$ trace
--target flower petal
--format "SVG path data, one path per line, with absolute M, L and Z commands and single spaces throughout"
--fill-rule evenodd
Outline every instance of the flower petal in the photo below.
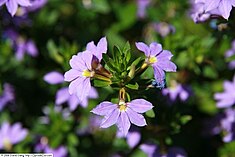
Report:
M 79 84 L 79 86 L 77 88 L 77 96 L 79 100 L 83 102 L 86 98 L 87 99 L 88 96 L 91 88 L 90 78 L 85 78 L 81 84 Z
M 72 81 L 69 86 L 69 91 L 70 95 L 71 95 L 77 92 L 77 88 L 80 86 L 82 86 L 83 81 L 87 78 L 82 77 L 78 77 L 78 78 Z
M 110 102 L 106 101 L 101 103 L 93 109 L 92 110 L 91 112 L 98 115 L 104 116 L 110 114 L 113 110 L 117 109 L 117 104 L 114 104 Z
M 207 12 L 217 8 L 219 6 L 220 0 L 207 0 L 205 4 L 205 12 Z
M 219 11 L 220 11 L 222 16 L 226 19 L 228 19 L 230 15 L 231 9 L 232 11 L 232 6 L 230 2 L 231 1 L 226 0 L 222 0 L 219 6 Z
M 116 123 L 118 119 L 120 114 L 120 110 L 116 108 L 116 109 L 113 110 L 109 115 L 105 116 L 104 120 L 102 122 L 100 127 L 103 128 L 107 128 L 111 126 Z
M 28 7 L 26 6 L 31 6 L 31 4 L 29 0 L 17 0 L 17 3 L 21 6 Z
M 98 94 L 97 90 L 93 87 L 91 87 L 91 89 L 89 93 L 89 98 L 95 99 L 98 98 Z
M 88 70 L 87 69 L 90 70 L 92 69 L 91 65 L 93 56 L 91 52 L 89 51 L 85 51 L 81 53 L 81 57 L 84 63 L 85 63 L 86 69 L 84 69 L 84 70 Z
M 150 50 L 148 46 L 144 43 L 142 42 L 137 42 L 135 43 L 137 48 L 137 49 L 143 52 L 144 52 L 144 53 L 148 58 L 150 55 Z
M 132 123 L 138 126 L 143 126 L 147 125 L 146 122 L 145 117 L 140 114 L 139 114 L 131 109 L 132 108 L 130 108 L 126 110 L 126 112 L 131 122 Z
M 129 130 L 131 125 L 130 122 L 129 118 L 128 117 L 126 112 L 121 112 L 121 113 L 118 119 L 117 123 L 118 129 L 119 127 L 120 132 L 122 132 L 124 136 L 126 136 L 128 132 L 128 130 Z
M 153 65 L 154 73 L 154 75 L 155 79 L 159 82 L 163 82 L 163 81 L 165 78 L 165 72 L 159 67 L 155 65 Z
M 62 74 L 56 71 L 51 71 L 53 72 L 50 72 L 43 76 L 45 77 L 43 77 L 44 81 L 45 81 L 50 84 L 56 84 L 63 83 L 64 82 L 64 78 Z
M 69 91 L 68 93 L 68 88 L 66 87 L 64 88 L 62 88 L 57 91 L 56 96 L 55 104 L 58 105 L 60 105 L 67 101 L 68 101 L 68 100 L 70 96 Z
M 5 3 L 6 3 L 7 0 L 0 0 L 0 6 L 1 6 Z
M 82 52 L 78 53 L 77 55 L 73 55 L 69 62 L 71 67 L 74 69 L 75 69 L 82 72 L 85 70 L 87 70 L 86 64 L 85 63 L 82 58 L 83 55 Z
M 71 95 L 70 96 L 68 102 L 70 111 L 74 111 L 77 107 L 78 106 L 80 101 L 79 100 L 75 94 Z
M 176 72 L 177 67 L 176 66 L 174 63 L 168 60 L 164 60 L 154 63 L 159 67 L 165 71 L 170 72 Z
M 138 113 L 143 113 L 153 108 L 153 105 L 149 102 L 143 99 L 136 99 L 134 100 L 130 101 L 132 102 L 127 103 L 127 106 L 133 110 L 134 111 Z
M 16 14 L 18 7 L 17 1 L 15 0 L 7 0 L 6 2 L 6 6 L 8 10 L 8 12 L 12 15 L 10 16 L 14 16 Z
M 77 78 L 82 75 L 82 72 L 74 69 L 71 69 L 65 73 L 64 76 L 64 81 L 68 81 L 68 82 L 73 80 Z
M 158 43 L 154 42 L 150 44 L 150 56 L 155 56 L 159 54 L 162 50 L 162 45 Z

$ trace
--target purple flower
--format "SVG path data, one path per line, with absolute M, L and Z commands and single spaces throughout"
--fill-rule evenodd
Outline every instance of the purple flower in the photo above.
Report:
M 217 103 L 217 107 L 220 108 L 224 108 L 229 107 L 233 105 L 234 105 L 235 101 L 235 91 L 234 93 L 235 85 L 235 77 L 234 75 L 233 82 L 227 81 L 224 82 L 224 92 L 222 93 L 216 93 L 214 96 L 214 98 L 218 101 Z
M 69 92 L 72 96 L 72 94 L 76 94 L 79 100 L 82 102 L 86 101 L 86 99 L 88 96 L 91 89 L 91 87 L 90 78 L 94 76 L 95 72 L 93 70 L 91 65 L 93 56 L 89 51 L 85 51 L 83 52 L 76 54 L 78 55 L 73 55 L 72 59 L 70 61 L 70 65 L 72 68 L 64 74 L 64 80 L 70 82 L 71 82 L 69 86 Z
M 164 22 L 159 22 L 161 23 L 153 23 L 152 25 L 155 31 L 159 33 L 162 37 L 164 37 L 171 33 L 174 33 L 175 31 L 175 27 L 169 24 Z
M 14 93 L 14 89 L 10 84 L 6 83 L 5 83 L 3 88 L 3 92 L 1 96 L 0 97 L 0 111 L 9 103 L 14 101 L 15 97 Z
M 227 58 L 231 57 L 235 55 L 235 40 L 233 40 L 232 43 L 232 48 L 227 51 L 226 50 L 225 57 Z M 235 69 L 235 60 L 231 61 L 230 61 L 228 65 L 229 69 Z
M 173 56 L 170 51 L 162 49 L 162 45 L 155 42 L 151 43 L 149 47 L 145 44 L 142 42 L 137 42 L 136 45 L 137 48 L 141 51 L 145 53 L 146 58 L 145 63 L 152 66 L 154 70 L 154 74 L 155 78 L 158 82 L 163 82 L 161 81 L 165 78 L 165 74 L 164 71 L 170 72 L 168 71 L 175 72 L 177 67 L 176 66 L 173 62 L 170 61 L 171 57 Z
M 83 101 L 81 103 L 76 94 L 71 94 L 69 93 L 69 89 L 66 87 L 59 89 L 56 94 L 56 99 L 55 104 L 57 105 L 61 105 L 66 102 L 68 102 L 69 108 L 72 111 L 76 109 L 79 103 L 83 107 L 87 107 L 88 103 L 88 99 L 90 98 L 94 99 L 98 97 L 98 94 L 95 88 L 91 87 L 91 88 L 85 100 Z M 56 71 L 54 71 L 47 73 L 44 77 L 44 81 L 45 81 L 50 84 L 59 84 L 64 82 L 64 76 L 60 73 Z
M 12 148 L 10 147 L 14 144 L 16 144 L 23 140 L 24 140 L 28 133 L 29 132 L 25 129 L 23 129 L 20 123 L 16 123 L 11 126 L 10 125 L 8 122 L 4 122 L 1 126 L 0 131 L 0 149 L 5 149 L 7 150 Z
M 188 91 L 184 89 L 182 85 L 175 82 L 175 81 L 171 84 L 174 84 L 170 87 L 166 88 L 162 90 L 162 94 L 165 95 L 169 95 L 170 99 L 173 101 L 175 101 L 179 95 L 180 100 L 185 101 L 189 96 L 189 95 Z
M 18 5 L 25 7 L 27 7 L 31 5 L 30 1 L 28 0 L 0 0 L 0 6 L 3 6 L 1 5 L 6 4 L 6 5 L 8 12 L 12 15 L 10 16 L 14 16 L 16 14 L 18 7 Z
M 225 117 L 220 121 L 222 130 L 225 134 L 224 133 L 223 141 L 226 142 L 230 142 L 235 139 L 235 110 L 230 108 L 229 108 L 227 109 L 226 109 L 224 113 L 225 115 Z
M 102 58 L 102 54 L 105 53 L 107 53 L 107 41 L 106 37 L 102 37 L 104 38 L 101 38 L 96 47 L 96 45 L 95 45 L 93 41 L 89 42 L 86 47 L 86 50 L 90 51 L 94 56 L 96 56 L 99 61 L 100 62 Z
M 143 126 L 147 125 L 145 119 L 140 113 L 143 113 L 153 108 L 152 104 L 149 102 L 143 99 L 135 99 L 130 102 L 126 103 L 122 100 L 119 101 L 119 104 L 115 104 L 106 101 L 101 103 L 95 108 L 91 111 L 93 113 L 101 116 L 105 116 L 100 126 L 102 128 L 107 128 L 113 125 L 113 124 L 117 124 L 118 128 L 122 132 L 124 136 L 126 136 L 130 127 L 132 123 L 138 126 Z
M 56 148 L 54 148 L 54 149 L 49 146 L 48 143 L 48 139 L 46 137 L 42 137 L 40 140 L 40 143 L 37 144 L 35 148 L 36 153 L 37 152 L 52 153 L 54 157 L 66 157 L 68 153 L 68 152 L 66 148 L 67 147 L 61 146 L 60 146 Z
M 150 5 L 151 1 L 152 0 L 137 0 L 137 16 L 140 18 L 145 18 L 146 14 L 146 8 Z
M 187 153 L 181 148 L 177 147 L 172 147 L 167 150 L 168 151 L 164 153 L 163 154 L 160 150 L 156 145 L 152 144 L 142 144 L 140 147 L 141 150 L 146 153 L 148 157 L 187 157 Z
M 16 54 L 15 52 L 16 57 L 18 60 L 22 60 L 24 56 L 25 52 L 26 53 L 31 56 L 34 57 L 36 57 L 38 55 L 38 51 L 36 46 L 34 42 L 31 39 L 27 40 L 23 38 L 16 32 L 12 29 L 8 29 L 8 30 L 4 32 L 4 36 L 10 39 L 11 45 L 11 46 L 15 48 Z

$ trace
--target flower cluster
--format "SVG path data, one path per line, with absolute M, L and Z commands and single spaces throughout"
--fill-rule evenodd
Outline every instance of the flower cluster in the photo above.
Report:
M 101 128 L 107 128 L 115 124 L 117 125 L 120 132 L 125 136 L 126 136 L 131 125 L 131 123 L 139 126 L 143 126 L 147 125 L 144 116 L 141 114 L 153 108 L 153 104 L 143 99 L 135 99 L 131 101 L 130 100 L 126 101 L 126 96 L 128 95 L 126 92 L 126 84 L 132 80 L 137 74 L 142 72 L 149 66 L 153 67 L 155 80 L 158 82 L 162 82 L 165 78 L 165 71 L 176 72 L 176 65 L 170 61 L 172 56 L 171 52 L 167 50 L 163 50 L 161 44 L 154 42 L 148 46 L 140 41 L 136 43 L 137 48 L 145 54 L 145 58 L 141 67 L 133 71 L 133 66 L 127 67 L 127 69 L 132 69 L 128 72 L 124 73 L 125 69 L 121 69 L 117 64 L 116 70 L 113 66 L 110 66 L 114 68 L 108 68 L 114 73 L 112 74 L 108 69 L 104 68 L 101 64 L 102 56 L 107 53 L 107 41 L 105 37 L 104 37 L 98 42 L 97 46 L 92 42 L 88 43 L 85 50 L 73 56 L 70 62 L 71 69 L 64 74 L 65 81 L 71 82 L 69 86 L 69 95 L 76 95 L 78 99 L 83 104 L 91 94 L 92 86 L 91 80 L 99 80 L 107 83 L 106 85 L 118 84 L 120 86 L 119 93 L 119 101 L 114 103 L 107 101 L 102 102 L 91 111 L 93 113 L 104 117 L 100 125 Z M 124 57 L 114 60 L 119 64 L 124 64 L 119 66 L 122 67 L 128 64 L 129 59 L 127 59 L 125 63 L 123 60 L 129 57 L 123 56 L 128 55 L 129 50 L 130 49 L 126 48 L 127 50 L 126 54 L 118 49 L 116 53 L 120 53 L 121 55 L 115 53 L 113 57 L 115 58 L 115 55 L 120 55 L 116 57 Z M 113 59 L 109 59 L 104 61 L 107 63 Z M 49 80 L 47 75 L 44 79 Z M 121 78 L 118 72 L 119 70 L 121 74 Z

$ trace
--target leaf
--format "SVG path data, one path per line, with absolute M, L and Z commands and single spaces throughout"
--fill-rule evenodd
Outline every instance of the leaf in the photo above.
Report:
M 128 65 L 128 61 L 129 62 L 131 57 L 131 53 L 130 50 L 131 50 L 129 42 L 127 42 L 124 47 L 123 49 L 123 53 L 125 56 L 125 60 Z
M 99 80 L 95 79 L 94 82 L 94 86 L 97 87 L 105 87 L 110 85 L 110 82 L 105 81 L 101 80 Z
M 183 123 L 183 125 L 189 122 L 192 118 L 192 116 L 190 115 L 183 115 L 183 117 L 182 115 L 180 119 L 181 123 L 182 125 Z
M 149 118 L 154 118 L 155 116 L 155 114 L 152 108 L 151 110 L 150 110 L 146 112 L 146 116 L 151 117 Z
M 133 84 L 135 85 L 131 84 L 124 85 L 126 86 L 126 87 L 134 90 L 138 90 L 139 86 L 138 83 Z

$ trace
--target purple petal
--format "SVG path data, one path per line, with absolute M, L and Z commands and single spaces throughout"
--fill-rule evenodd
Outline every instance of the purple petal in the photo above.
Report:
M 116 123 L 118 119 L 120 114 L 120 110 L 116 108 L 116 109 L 113 110 L 110 114 L 105 116 L 104 120 L 102 122 L 100 127 L 103 128 L 107 128 L 111 126 Z
M 56 105 L 60 105 L 66 102 L 66 100 L 67 102 L 70 96 L 69 91 L 68 93 L 68 88 L 66 87 L 64 88 L 62 88 L 57 91 L 56 95 L 56 99 L 55 103 Z
M 0 6 L 1 6 L 5 3 L 6 3 L 7 0 L 0 0 Z
M 123 134 L 125 136 L 127 136 L 127 134 L 131 124 L 130 123 L 129 119 L 126 113 L 127 112 L 121 112 L 121 113 L 118 119 L 117 124 L 117 125 L 119 129 Z
M 95 99 L 98 98 L 98 94 L 97 90 L 93 87 L 91 87 L 91 89 L 89 93 L 89 98 Z
M 22 6 L 26 7 L 31 5 L 30 1 L 28 0 L 17 0 L 17 3 L 21 6 Z
M 7 122 L 3 122 L 2 126 L 1 127 L 0 132 L 1 132 L 3 136 L 8 136 L 8 133 L 10 128 L 10 124 Z
M 104 38 L 101 38 L 97 45 L 97 50 L 96 54 L 94 54 L 99 60 L 99 62 L 102 58 L 102 54 L 105 53 L 107 53 L 107 41 L 106 37 L 102 37 Z
M 162 50 L 162 45 L 155 42 L 154 42 L 150 44 L 150 56 L 155 56 L 159 54 Z
M 157 58 L 160 62 L 160 60 L 170 60 L 172 57 L 173 56 L 171 52 L 167 50 L 163 50 L 158 56 L 157 54 Z
M 82 77 L 78 77 L 78 78 L 72 81 L 69 86 L 69 91 L 70 95 L 77 93 L 77 89 L 79 88 L 80 90 L 81 88 L 82 87 L 78 88 L 80 87 L 78 86 L 82 86 L 83 83 L 86 78 Z M 82 89 L 81 91 L 83 91 Z
M 70 96 L 68 102 L 70 111 L 74 111 L 77 107 L 80 101 L 79 100 L 75 94 L 71 95 Z
M 74 55 L 73 54 L 72 59 L 70 59 L 70 65 L 72 68 L 82 72 L 85 70 L 87 70 L 87 68 L 83 60 L 82 56 L 83 56 L 82 52 L 81 52 L 76 55 Z
M 14 16 L 15 15 L 17 11 L 18 5 L 16 0 L 7 0 L 6 3 L 6 4 L 8 11 L 11 15 L 12 16 Z
M 207 0 L 205 4 L 205 12 L 207 12 L 217 8 L 219 6 L 220 0 Z
M 17 123 L 13 125 L 10 131 L 11 140 L 12 144 L 15 144 L 23 140 L 24 140 L 28 133 L 29 132 L 25 129 L 22 129 L 22 127 L 20 123 Z
M 137 48 L 137 49 L 143 52 L 144 52 L 145 56 L 149 57 L 150 55 L 150 49 L 149 48 L 145 43 L 141 42 L 137 42 L 135 43 Z
M 139 132 L 129 132 L 127 136 L 127 141 L 128 145 L 132 148 L 136 146 L 140 140 L 141 138 L 141 136 Z
M 36 57 L 38 55 L 38 51 L 35 44 L 32 40 L 29 40 L 26 44 L 25 46 L 26 52 L 29 52 L 27 53 L 33 57 Z
M 153 105 L 149 102 L 143 99 L 136 99 L 134 100 L 130 101 L 132 102 L 127 103 L 127 106 L 133 110 L 134 111 L 138 113 L 143 113 L 153 108 Z
M 77 96 L 80 101 L 84 101 L 85 98 L 86 100 L 88 96 L 91 88 L 90 78 L 85 78 L 82 83 L 80 83 L 77 87 L 76 92 L 77 90 Z
M 80 105 L 84 108 L 86 108 L 88 105 L 88 96 L 87 98 L 82 100 L 81 102 L 80 100 Z
M 104 116 L 110 114 L 113 110 L 117 109 L 117 104 L 113 104 L 113 103 L 106 101 L 104 102 L 103 102 L 98 105 L 93 109 L 92 110 L 91 112 L 98 115 Z
M 68 81 L 68 82 L 73 80 L 77 78 L 82 75 L 82 72 L 74 69 L 71 69 L 65 73 L 64 76 L 64 81 Z
M 142 144 L 140 147 L 140 149 L 148 155 L 148 157 L 153 157 L 154 153 L 157 148 L 156 145 Z
M 50 72 L 43 76 L 45 77 L 43 78 L 44 80 L 45 81 L 50 84 L 59 84 L 64 82 L 64 78 L 62 74 L 56 71 L 51 71 L 53 72 Z
M 176 72 L 177 67 L 176 66 L 174 63 L 168 60 L 161 60 L 163 61 L 159 61 L 154 64 L 156 65 L 165 71 L 170 72 Z
M 219 6 L 219 11 L 220 11 L 222 16 L 226 19 L 228 19 L 230 15 L 230 11 L 232 10 L 232 6 L 230 2 L 231 1 L 226 0 L 222 0 Z
M 94 41 L 92 41 L 88 43 L 86 47 L 87 50 L 91 52 L 95 52 L 96 51 L 96 47 L 94 43 Z
M 131 122 L 132 123 L 138 126 L 143 126 L 147 125 L 144 117 L 140 114 L 139 114 L 131 109 L 132 108 L 130 108 L 126 110 L 126 112 Z
M 163 70 L 157 66 L 153 65 L 154 72 L 154 76 L 157 81 L 162 82 L 163 79 L 165 78 L 165 74 Z
M 87 68 L 83 70 L 88 70 L 86 69 L 91 70 L 92 69 L 91 65 L 93 56 L 91 52 L 89 51 L 85 51 L 81 53 L 82 59 L 85 64 L 85 65 Z

